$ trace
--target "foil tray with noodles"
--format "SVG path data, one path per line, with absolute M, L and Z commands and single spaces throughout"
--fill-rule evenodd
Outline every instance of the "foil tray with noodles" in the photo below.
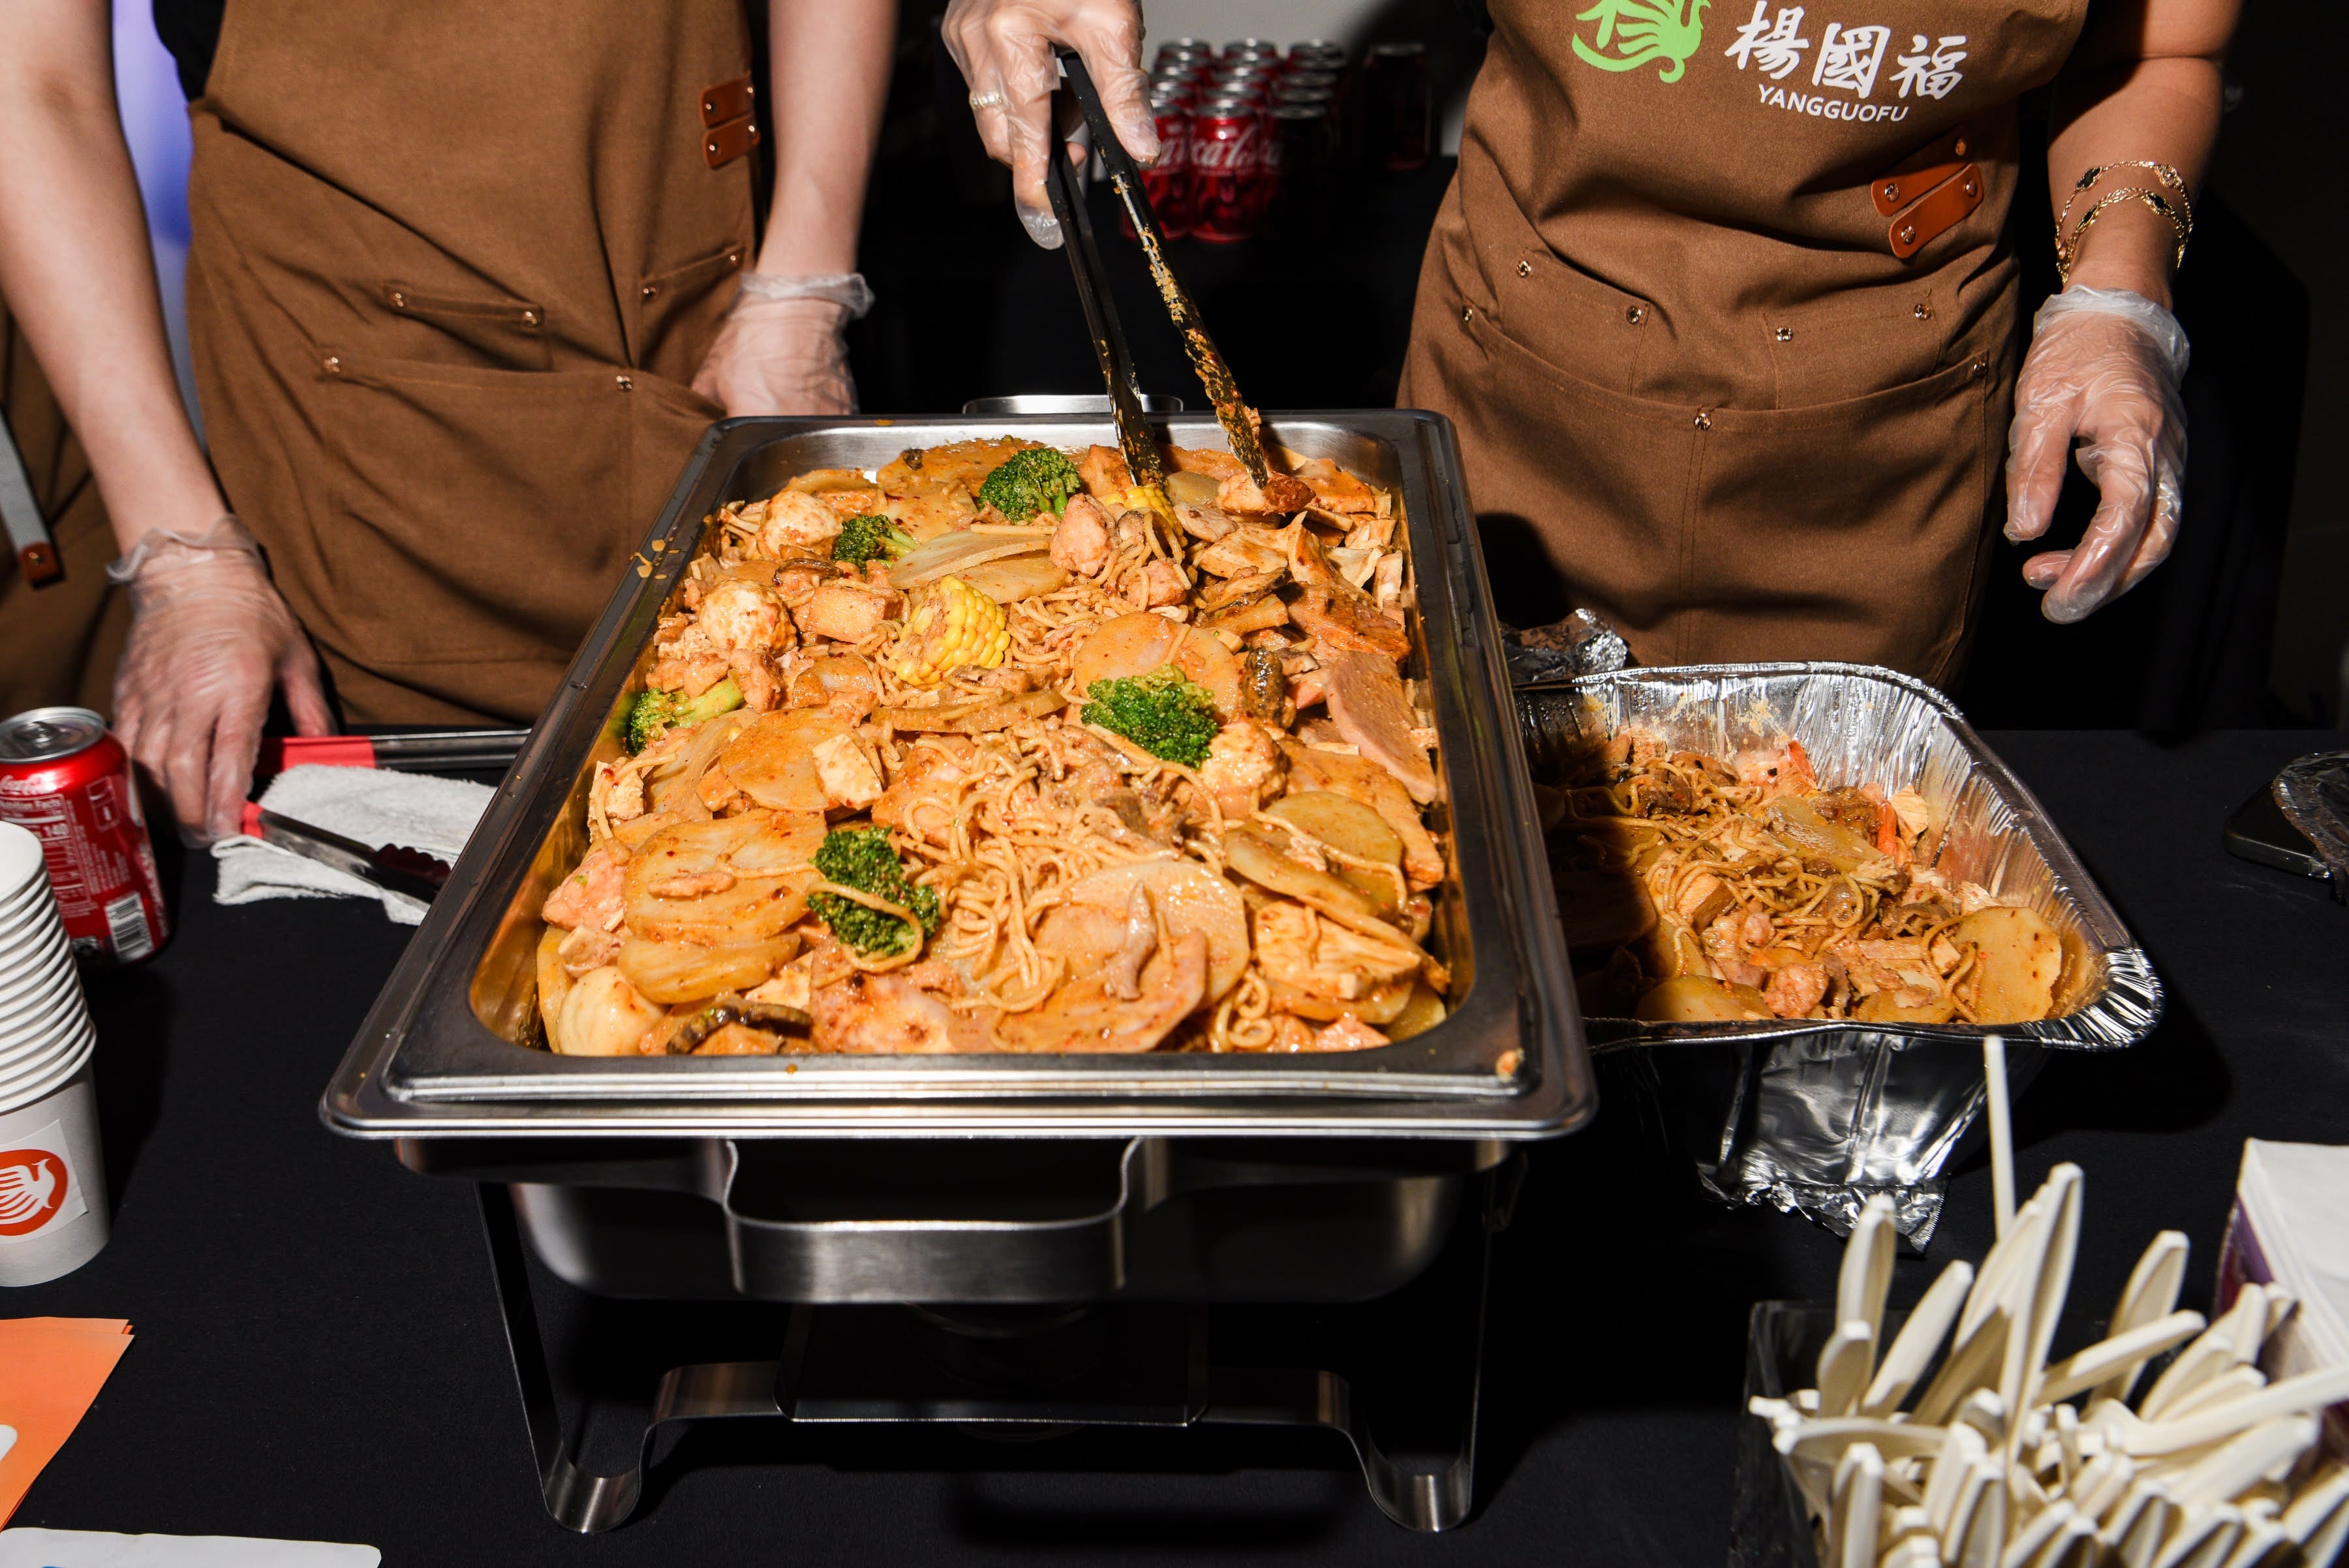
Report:
M 601 766 L 626 756 L 626 722 L 695 559 L 712 543 L 704 520 L 818 470 L 876 472 L 909 451 L 1008 435 L 1079 453 L 1107 440 L 1099 422 L 1061 418 L 730 421 L 712 430 L 543 718 L 327 1096 L 328 1120 L 360 1135 L 630 1127 L 784 1131 L 1211 1130 L 1239 1127 L 1276 1133 L 1385 1130 L 1434 1137 L 1543 1137 L 1580 1122 L 1592 1105 L 1579 1021 L 1539 874 L 1539 830 L 1510 711 L 1506 668 L 1448 426 L 1424 413 L 1371 411 L 1273 418 L 1266 440 L 1293 462 L 1322 459 L 1391 495 L 1414 580 L 1401 673 L 1433 740 L 1437 784 L 1426 826 L 1445 847 L 1448 873 L 1430 895 L 1426 946 L 1445 971 L 1442 1021 L 1393 1044 L 1342 1052 L 973 1052 L 965 1054 L 580 1056 L 545 1051 L 537 1002 L 542 908 L 589 847 L 589 801 Z M 1179 415 L 1162 422 L 1163 441 L 1190 450 L 1221 444 L 1212 420 Z
M 1998 903 L 2029 909 L 2054 928 L 2063 957 L 2047 1017 L 2003 1025 L 1765 1018 L 1674 1023 L 1593 1015 L 1586 1022 L 1595 1052 L 1635 1052 L 1623 1071 L 1659 1098 L 1676 1139 L 1692 1152 L 1707 1189 L 1726 1200 L 1770 1204 L 1845 1225 L 1871 1194 L 1889 1193 L 1900 1206 L 1900 1229 L 1921 1245 L 1939 1213 L 1940 1171 L 1982 1107 L 1982 1039 L 1994 1033 L 2005 1039 L 2011 1083 L 2027 1084 L 2050 1049 L 2111 1050 L 2138 1044 L 2159 1021 L 2163 994 L 2150 964 L 2036 801 L 1940 694 L 1917 680 L 1876 667 L 1821 663 L 1642 669 L 1517 689 L 1516 701 L 1530 767 L 1537 781 L 1561 778 L 1587 753 L 1628 730 L 1671 747 L 1723 759 L 1799 742 L 1822 787 L 1868 785 L 1920 795 L 1931 815 L 1921 853 L 1949 881 L 1978 884 Z

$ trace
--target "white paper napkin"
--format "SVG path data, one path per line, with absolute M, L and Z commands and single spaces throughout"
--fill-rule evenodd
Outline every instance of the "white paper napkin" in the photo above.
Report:
M 477 783 L 364 768 L 302 764 L 279 774 L 259 799 L 264 807 L 291 818 L 378 847 L 393 844 L 419 849 L 453 864 L 495 791 Z M 392 920 L 408 926 L 421 923 L 425 904 L 251 836 L 220 840 L 212 850 L 217 864 L 216 902 L 240 904 L 277 898 L 354 897 L 378 899 Z
M 226 1537 L 183 1537 L 17 1528 L 0 1532 L 0 1568 L 378 1568 L 382 1553 L 373 1546 Z

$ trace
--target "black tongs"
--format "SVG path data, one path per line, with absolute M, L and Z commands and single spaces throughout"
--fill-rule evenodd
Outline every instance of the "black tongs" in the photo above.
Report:
M 1165 241 L 1135 165 L 1114 134 L 1086 67 L 1075 52 L 1062 51 L 1060 57 L 1066 81 L 1090 130 L 1092 140 L 1135 231 L 1157 288 L 1236 456 L 1259 488 L 1267 483 L 1268 472 L 1250 410 L 1243 403 L 1235 379 L 1166 256 Z M 1108 287 L 1076 170 L 1056 148 L 1047 184 L 1108 389 L 1123 455 L 1137 484 L 1154 486 L 1164 498 L 1164 469 L 1153 435 L 1144 421 L 1133 366 Z

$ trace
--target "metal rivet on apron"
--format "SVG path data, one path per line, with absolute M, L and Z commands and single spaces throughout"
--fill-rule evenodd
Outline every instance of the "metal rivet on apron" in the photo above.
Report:
M 1899 202 L 1901 187 L 1897 181 L 1887 181 L 1882 187 L 1882 196 L 1887 202 L 1895 203 Z
M 1473 306 L 1464 306 L 1461 314 L 1461 319 L 1464 324 L 1473 321 L 1474 314 Z
M 323 362 L 325 369 L 329 373 L 337 375 L 341 373 L 342 365 L 338 356 L 326 356 Z
M 641 287 L 640 294 L 642 299 L 648 302 L 656 298 L 659 292 L 659 286 L 656 284 L 647 283 Z
M 740 264 L 740 255 L 739 252 L 729 252 L 726 257 L 728 266 L 739 267 Z
M 1970 375 L 1976 378 L 1982 376 L 1986 372 L 1987 365 L 1986 360 L 1977 359 L 1970 367 Z
M 390 299 L 395 308 L 403 310 L 407 308 L 407 300 L 403 292 L 395 291 L 390 295 Z
M 1952 151 L 1954 156 L 1962 157 L 1968 155 L 1968 143 L 1961 138 L 1954 142 Z
M 540 319 L 539 312 L 534 309 L 524 309 L 521 314 L 521 321 L 527 326 L 537 326 Z
M 1637 326 L 1644 323 L 1648 313 L 1646 307 L 1642 306 L 1628 306 L 1625 312 L 1625 318 L 1630 325 Z
M 1899 231 L 1899 237 L 1902 244 L 1907 244 L 1914 242 L 1916 235 L 1916 231 L 1913 224 L 1904 224 Z
M 1517 265 L 1516 271 L 1519 277 L 1530 277 L 1533 269 L 1530 261 L 1521 260 Z
M 633 382 L 631 377 L 626 374 L 620 374 L 616 377 L 616 385 L 619 390 L 627 391 L 633 389 Z
M 1695 416 L 1693 421 L 1694 428 L 1701 431 L 1708 431 L 1713 427 L 1709 415 L 1709 410 L 1700 410 Z
M 1933 314 L 1930 304 L 1920 301 L 1912 306 L 1912 314 L 1915 319 L 1922 321 L 1930 319 Z
M 1970 176 L 1964 183 L 1964 192 L 1967 196 L 1973 197 L 1979 195 L 1979 181 Z
M 717 141 L 713 140 L 706 140 L 705 146 L 705 152 L 709 157 L 715 158 L 719 154 L 720 149 Z
M 1792 329 L 1786 327 L 1778 327 L 1775 333 L 1775 340 L 1781 343 L 1790 342 L 1794 336 Z

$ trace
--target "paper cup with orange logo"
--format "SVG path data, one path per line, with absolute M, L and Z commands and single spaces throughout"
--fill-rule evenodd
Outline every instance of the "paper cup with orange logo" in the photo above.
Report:
M 110 1227 L 91 1071 L 86 1058 L 78 1070 L 55 1087 L 0 1113 L 0 1286 L 33 1285 L 66 1275 L 90 1260 L 108 1243 Z M 0 1088 L 0 1106 L 15 1097 Z

